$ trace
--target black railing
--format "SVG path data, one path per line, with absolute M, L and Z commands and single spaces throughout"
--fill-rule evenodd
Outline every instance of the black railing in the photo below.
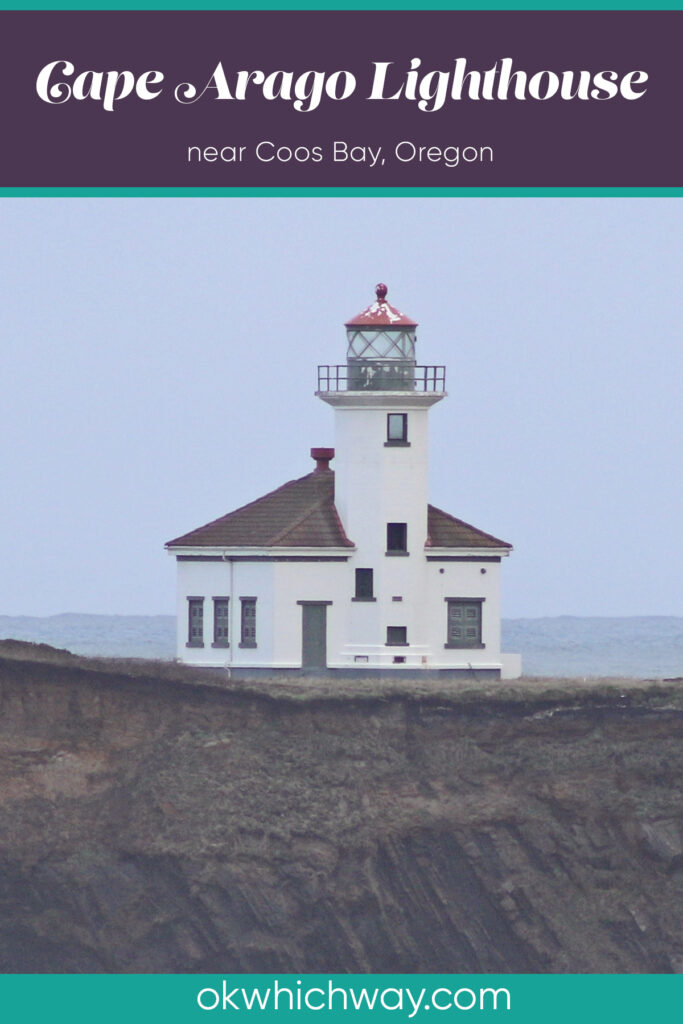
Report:
M 419 366 L 399 360 L 360 360 L 341 365 L 318 365 L 318 392 L 361 391 L 407 391 L 440 393 L 445 391 L 445 366 Z

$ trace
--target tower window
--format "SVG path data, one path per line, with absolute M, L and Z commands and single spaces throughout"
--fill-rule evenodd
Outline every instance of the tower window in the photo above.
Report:
M 386 644 L 388 646 L 407 646 L 407 627 L 403 626 L 388 626 Z
M 214 611 L 214 630 L 213 647 L 229 647 L 229 598 L 225 597 L 213 597 Z
M 485 646 L 482 642 L 482 613 L 483 599 L 463 599 L 447 598 L 447 639 L 444 646 L 448 648 L 481 648 Z
M 407 554 L 407 523 L 387 523 L 387 548 L 386 553 L 390 555 L 396 555 Z
M 191 647 L 203 647 L 203 611 L 204 599 L 201 597 L 188 597 L 188 638 L 186 646 Z
M 256 639 L 256 597 L 241 597 L 241 636 L 240 647 L 245 648 L 253 648 L 257 646 Z
M 375 600 L 373 590 L 373 569 L 369 568 L 359 568 L 355 570 L 355 600 Z
M 408 445 L 408 416 L 404 413 L 389 413 L 387 416 L 387 446 L 395 445 L 395 446 Z

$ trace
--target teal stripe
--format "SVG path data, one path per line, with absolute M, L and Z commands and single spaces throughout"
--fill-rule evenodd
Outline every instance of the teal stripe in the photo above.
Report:
M 399 10 L 441 11 L 454 10 L 476 11 L 480 10 L 571 11 L 601 10 L 612 11 L 625 10 L 666 11 L 683 9 L 683 0 L 658 0 L 650 6 L 641 0 L 601 0 L 597 3 L 586 0 L 558 0 L 554 3 L 547 0 L 464 0 L 429 0 L 426 6 L 418 8 L 414 0 L 330 0 L 326 3 L 322 0 L 243 0 L 202 0 L 196 5 L 189 6 L 188 0 L 102 0 L 98 3 L 93 0 L 69 0 L 63 3 L 45 0 L 0 0 L 0 10 L 192 10 L 218 11 L 223 10 Z
M 0 188 L 0 197 L 14 198 L 33 197 L 115 197 L 254 198 L 271 197 L 290 198 L 327 197 L 346 198 L 370 197 L 457 198 L 490 197 L 591 197 L 602 198 L 609 197 L 624 198 L 679 197 L 683 196 L 683 187 L 662 188 L 650 187 L 619 188 L 613 187 L 598 188 L 586 187 L 471 188 L 310 188 L 180 188 L 136 187 L 98 188 L 80 187 L 68 188 L 48 187 L 43 188 Z
M 205 975 L 17 975 L 0 977 L 0 992 L 5 1020 L 25 1024 L 141 1024 L 190 1024 L 194 1021 L 235 1021 L 283 1024 L 306 1015 L 312 1020 L 384 1024 L 388 1019 L 396 1024 L 428 1024 L 435 1015 L 446 1024 L 467 1021 L 504 1024 L 599 1024 L 614 1020 L 622 1024 L 642 1024 L 644 1020 L 679 1021 L 683 982 L 680 976 L 660 975 L 304 975 Z M 397 996 L 387 993 L 385 1009 L 377 1002 L 375 1011 L 334 1008 L 320 1011 L 272 1008 L 273 991 L 265 1009 L 222 1009 L 206 1012 L 197 1007 L 197 996 L 202 988 L 212 988 L 222 996 L 224 976 L 228 992 L 243 985 L 249 994 L 258 986 L 262 993 L 277 977 L 280 987 L 287 986 L 295 993 L 314 987 L 327 991 L 330 980 L 342 989 L 409 989 L 416 994 L 424 987 L 429 994 L 444 985 L 438 1000 L 442 1004 L 447 990 L 452 993 L 460 989 L 507 988 L 511 995 L 511 1009 L 476 1008 L 469 1012 L 425 1013 L 423 1008 L 411 1017 L 407 998 L 403 1009 L 395 1008 Z

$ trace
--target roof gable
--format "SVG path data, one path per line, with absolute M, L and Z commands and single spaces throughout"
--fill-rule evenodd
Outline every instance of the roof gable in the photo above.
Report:
M 429 504 L 428 509 L 428 534 L 427 547 L 452 548 L 502 548 L 511 549 L 511 545 Z
M 314 472 L 288 483 L 246 505 L 188 533 L 168 542 L 167 547 L 209 547 L 213 548 L 254 547 L 290 548 L 295 547 L 354 547 L 345 532 L 334 503 L 334 471 Z M 502 548 L 511 549 L 511 545 L 429 504 L 427 548 Z
M 168 542 L 167 547 L 349 547 L 354 545 L 347 538 L 334 505 L 334 472 L 314 472 L 285 484 L 262 497 L 199 528 Z

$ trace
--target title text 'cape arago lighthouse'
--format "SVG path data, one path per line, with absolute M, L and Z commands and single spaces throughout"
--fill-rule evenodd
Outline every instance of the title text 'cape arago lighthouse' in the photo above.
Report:
M 430 407 L 445 397 L 445 367 L 416 365 L 416 323 L 387 302 L 387 287 L 379 284 L 375 302 L 347 323 L 347 363 L 318 366 L 318 396 L 335 411 L 335 449 L 312 448 L 313 472 L 167 544 L 178 563 L 178 658 L 185 663 L 226 668 L 244 675 L 279 671 L 371 675 L 377 672 L 478 678 L 515 678 L 521 673 L 520 657 L 500 652 L 499 571 L 512 546 L 428 504 L 428 420 Z

